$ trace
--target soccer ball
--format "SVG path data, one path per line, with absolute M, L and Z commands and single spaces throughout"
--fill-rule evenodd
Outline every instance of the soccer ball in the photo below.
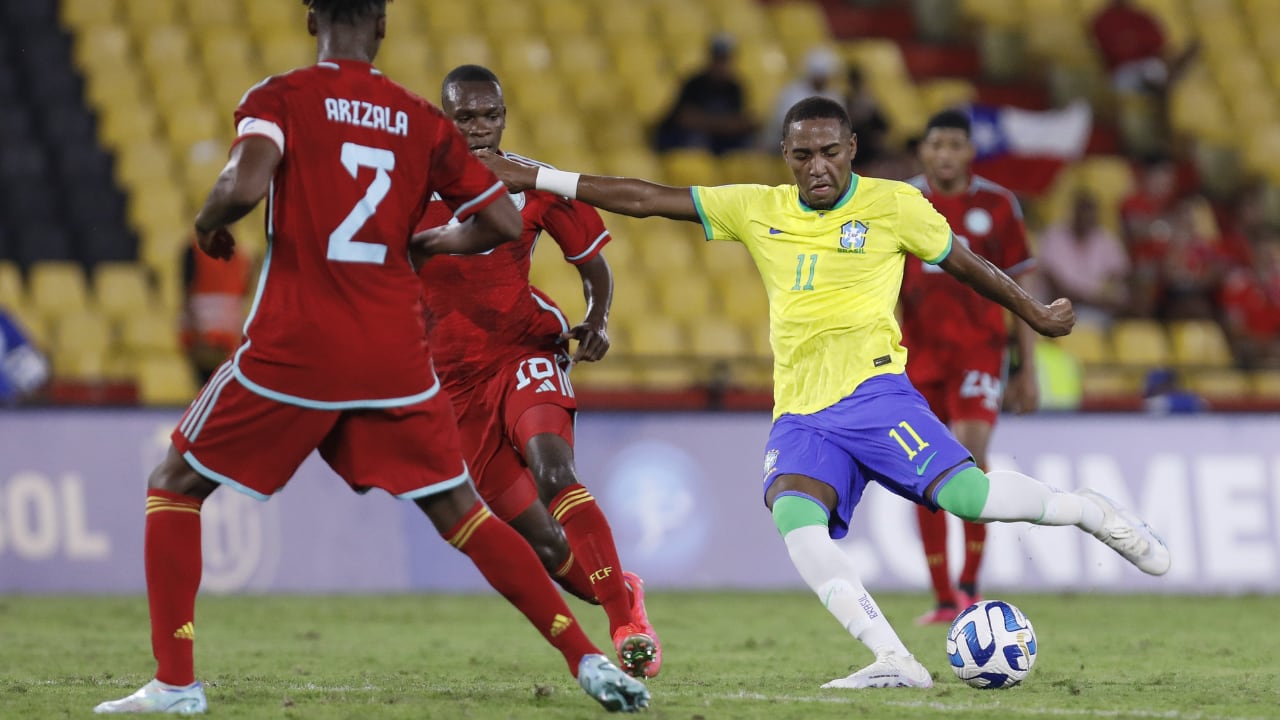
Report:
M 957 616 L 950 628 L 946 642 L 946 650 L 950 664 L 958 678 L 972 687 L 983 689 L 1009 688 L 1018 685 L 1027 675 L 1034 663 L 1037 652 L 1037 642 L 1032 625 L 1019 609 L 1007 602 L 987 600 L 972 605 Z

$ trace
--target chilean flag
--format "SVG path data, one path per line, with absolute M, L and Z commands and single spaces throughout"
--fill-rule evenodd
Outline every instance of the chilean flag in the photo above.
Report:
M 1047 191 L 1063 166 L 1081 157 L 1086 149 L 1092 129 L 1092 110 L 1087 101 L 1077 100 L 1062 109 L 1045 111 L 1033 111 L 1003 106 L 973 105 L 969 107 L 972 141 L 976 149 L 974 172 L 988 178 L 1018 194 L 1039 195 Z

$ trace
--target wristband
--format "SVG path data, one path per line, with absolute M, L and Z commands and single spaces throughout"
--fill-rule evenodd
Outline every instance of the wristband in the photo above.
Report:
M 539 167 L 535 179 L 535 189 L 550 192 L 571 199 L 575 199 L 580 173 L 562 171 L 544 167 Z

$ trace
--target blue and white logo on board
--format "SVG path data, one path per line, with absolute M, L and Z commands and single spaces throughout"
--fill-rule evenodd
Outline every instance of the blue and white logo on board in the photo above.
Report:
M 868 226 L 860 221 L 850 221 L 841 226 L 840 232 L 839 245 L 842 250 L 857 253 L 863 253 L 866 240 L 866 234 L 868 230 Z

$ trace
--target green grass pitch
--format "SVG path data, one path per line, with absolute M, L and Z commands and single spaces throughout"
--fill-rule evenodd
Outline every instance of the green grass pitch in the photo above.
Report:
M 1022 687 L 1001 691 L 974 691 L 954 679 L 944 657 L 944 627 L 917 628 L 910 620 L 927 605 L 924 595 L 883 594 L 881 604 L 908 644 L 935 674 L 933 690 L 826 691 L 817 686 L 869 662 L 869 653 L 844 633 L 809 594 L 796 593 L 650 593 L 650 611 L 665 644 L 663 675 L 649 683 L 655 698 L 647 716 L 672 720 L 846 718 L 1273 718 L 1280 716 L 1280 599 L 1273 597 L 1202 597 L 1002 595 L 1025 611 L 1035 626 L 1041 647 L 1036 666 Z M 526 719 L 603 717 L 606 713 L 577 689 L 561 660 L 512 608 L 494 596 L 201 597 L 197 619 L 197 673 L 207 684 L 211 715 L 220 718 L 355 718 Z M 0 596 L 0 718 L 88 717 L 97 701 L 124 696 L 148 679 L 151 669 L 145 600 L 134 597 L 84 598 Z M 601 610 L 571 601 L 596 642 L 608 642 Z

